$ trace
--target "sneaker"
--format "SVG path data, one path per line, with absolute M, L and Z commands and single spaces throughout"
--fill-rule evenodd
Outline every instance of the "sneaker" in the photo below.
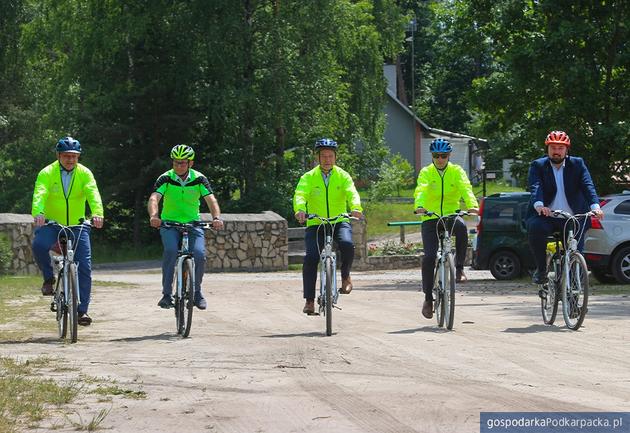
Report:
M 87 313 L 79 313 L 78 322 L 79 325 L 83 326 L 87 326 L 91 325 L 92 321 L 92 320 L 88 315 Z
M 342 277 L 342 285 L 340 290 L 338 291 L 342 294 L 348 294 L 352 291 L 353 287 L 352 282 L 350 276 L 349 276 L 345 278 Z
M 548 279 L 547 278 L 546 272 L 542 272 L 538 270 L 536 270 L 533 275 L 532 279 L 534 284 L 543 284 L 547 283 Z
M 41 292 L 43 296 L 49 296 L 53 295 L 54 290 L 53 288 L 55 281 L 54 277 L 49 279 L 44 280 L 44 281 L 41 288 Z
M 433 317 L 433 301 L 426 301 L 426 299 L 423 303 L 422 310 L 422 314 L 425 318 L 430 319 Z
M 201 310 L 205 310 L 207 307 L 207 302 L 200 290 L 194 293 L 194 304 L 197 308 Z
M 173 307 L 173 300 L 171 295 L 164 295 L 158 303 L 159 308 L 168 309 Z
M 315 313 L 314 304 L 314 300 L 306 300 L 305 305 L 302 312 L 308 315 L 314 315 Z
M 456 282 L 459 283 L 463 283 L 467 281 L 467 277 L 463 269 L 458 269 L 460 268 L 456 269 Z

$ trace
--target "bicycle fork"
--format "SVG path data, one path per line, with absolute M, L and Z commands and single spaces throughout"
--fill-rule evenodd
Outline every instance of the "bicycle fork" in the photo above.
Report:
M 192 256 L 185 255 L 181 255 L 177 258 L 176 267 L 176 279 L 177 277 L 176 293 L 177 299 L 181 300 L 183 297 L 182 289 L 184 284 L 184 261 Z M 195 264 L 194 260 L 191 260 L 191 271 L 192 275 L 190 276 L 192 284 L 191 285 L 191 290 L 195 290 Z

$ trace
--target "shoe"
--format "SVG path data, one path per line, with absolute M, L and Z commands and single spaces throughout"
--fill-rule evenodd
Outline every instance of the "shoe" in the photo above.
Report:
M 433 301 L 426 301 L 426 299 L 423 303 L 422 310 L 422 314 L 425 318 L 430 319 L 433 317 Z
M 346 277 L 348 278 L 342 278 L 342 286 L 340 290 L 338 291 L 342 294 L 348 294 L 352 291 L 353 287 L 352 282 L 350 276 Z
M 194 304 L 197 308 L 201 310 L 205 310 L 207 307 L 207 302 L 200 290 L 194 293 Z
M 305 305 L 303 309 L 303 313 L 308 314 L 306 315 L 311 315 L 315 314 L 314 304 L 314 300 L 306 300 Z
M 163 295 L 163 296 L 159 302 L 158 301 L 158 305 L 160 308 L 167 309 L 171 308 L 175 305 L 173 305 L 173 300 L 171 295 Z
M 55 282 L 55 281 L 54 277 L 44 281 L 41 288 L 41 292 L 43 296 L 52 296 L 54 291 L 53 286 Z
M 548 279 L 547 278 L 546 272 L 542 272 L 538 270 L 536 270 L 533 275 L 532 279 L 534 284 L 543 284 L 547 283 Z
M 467 281 L 467 277 L 463 269 L 458 269 L 460 268 L 456 269 L 456 282 L 459 283 L 463 283 Z
M 92 321 L 92 320 L 88 315 L 87 313 L 79 313 L 78 322 L 79 325 L 83 326 L 87 326 L 91 325 Z

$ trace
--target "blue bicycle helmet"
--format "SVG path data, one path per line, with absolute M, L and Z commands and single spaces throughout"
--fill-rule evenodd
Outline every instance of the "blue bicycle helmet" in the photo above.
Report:
M 56 145 L 56 152 L 76 153 L 80 154 L 82 152 L 81 145 L 79 141 L 73 138 L 68 136 L 60 139 Z
M 331 149 L 335 151 L 339 148 L 337 142 L 331 139 L 325 138 L 320 138 L 322 139 L 318 139 L 315 143 L 315 151 L 319 151 L 321 149 Z
M 443 138 L 437 138 L 432 141 L 430 145 L 430 152 L 433 153 L 451 153 L 452 151 L 452 146 L 449 141 Z

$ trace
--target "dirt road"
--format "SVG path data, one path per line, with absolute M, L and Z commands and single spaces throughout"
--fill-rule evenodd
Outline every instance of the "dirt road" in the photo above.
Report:
M 182 340 L 174 334 L 174 313 L 156 307 L 161 292 L 159 272 L 97 272 L 94 279 L 112 282 L 110 287 L 96 287 L 91 311 L 95 324 L 80 329 L 79 342 L 73 345 L 58 343 L 52 330 L 21 344 L 0 344 L 0 354 L 26 358 L 43 354 L 67 359 L 88 377 L 108 378 L 122 388 L 145 391 L 148 398 L 138 400 L 115 397 L 112 402 L 99 402 L 98 396 L 88 393 L 76 409 L 86 420 L 102 408 L 112 408 L 101 426 L 113 432 L 394 432 L 478 432 L 480 411 L 627 411 L 630 403 L 630 343 L 630 299 L 620 296 L 594 296 L 583 328 L 577 332 L 541 325 L 538 299 L 532 287 L 523 283 L 498 283 L 485 272 L 469 272 L 470 280 L 458 294 L 454 330 L 447 333 L 419 315 L 418 272 L 354 273 L 355 291 L 342 297 L 334 316 L 334 336 L 324 337 L 324 318 L 303 316 L 300 273 L 236 274 L 207 274 L 204 283 L 209 309 L 195 312 L 191 338 Z M 116 282 L 135 284 L 130 289 Z

